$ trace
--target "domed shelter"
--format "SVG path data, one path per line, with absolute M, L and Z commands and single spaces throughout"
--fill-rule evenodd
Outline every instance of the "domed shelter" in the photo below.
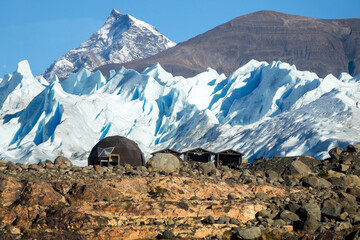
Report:
M 93 148 L 88 158 L 88 165 L 123 165 L 128 164 L 132 166 L 144 166 L 145 162 L 143 154 L 137 144 L 133 141 L 124 137 L 120 136 L 111 136 L 103 139 L 98 142 Z

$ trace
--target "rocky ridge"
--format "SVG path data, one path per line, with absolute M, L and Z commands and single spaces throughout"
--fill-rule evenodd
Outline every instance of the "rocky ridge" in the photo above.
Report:
M 298 69 L 311 71 L 322 77 L 332 74 L 338 76 L 344 71 L 354 76 L 360 73 L 359 64 L 360 60 L 359 55 L 360 46 L 359 42 L 360 28 L 360 19 L 318 19 L 272 11 L 260 11 L 238 17 L 177 45 L 176 47 L 168 49 L 148 58 L 121 64 L 111 64 L 98 67 L 106 76 L 111 69 L 118 69 L 122 66 L 140 71 L 158 62 L 169 72 L 177 76 L 190 77 L 202 72 L 209 67 L 219 72 L 228 75 L 252 59 L 269 62 L 274 61 L 281 61 L 296 65 Z
M 183 162 L 175 172 L 162 171 L 159 164 L 157 171 L 149 167 L 134 167 L 129 166 L 103 167 L 96 166 L 76 167 L 65 157 L 57 157 L 54 162 L 48 160 L 35 164 L 24 164 L 0 161 L 0 239 L 177 239 L 345 239 L 358 239 L 360 230 L 360 145 L 349 145 L 347 149 L 335 148 L 329 152 L 331 158 L 321 161 L 308 156 L 288 157 L 276 157 L 266 160 L 260 160 L 231 169 L 225 166 L 218 168 L 212 163 Z

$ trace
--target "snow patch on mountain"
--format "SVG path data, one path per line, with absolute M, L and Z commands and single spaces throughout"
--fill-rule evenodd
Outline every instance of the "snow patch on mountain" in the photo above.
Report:
M 91 149 L 99 140 L 111 135 L 119 135 L 127 137 L 137 142 L 146 156 L 156 150 L 169 147 L 179 151 L 189 148 L 202 147 L 214 151 L 218 151 L 230 148 L 244 153 L 246 158 L 253 159 L 260 156 L 271 157 L 275 155 L 299 155 L 306 154 L 321 158 L 327 157 L 327 152 L 330 148 L 360 142 L 360 110 L 357 105 L 360 100 L 360 76 L 352 77 L 346 73 L 337 78 L 331 75 L 323 79 L 310 72 L 297 70 L 295 66 L 279 62 L 266 63 L 253 60 L 227 77 L 211 69 L 191 78 L 173 76 L 162 68 L 158 63 L 140 73 L 130 69 L 121 68 L 107 80 L 100 72 L 92 73 L 84 68 L 60 83 L 55 75 L 51 84 L 43 84 L 34 78 L 26 61 L 20 63 L 13 75 L 6 75 L 0 83 L 0 129 L 2 133 L 0 158 L 20 162 L 36 162 L 62 155 L 69 157 L 76 165 L 86 165 L 88 155 Z
M 76 48 L 71 50 L 67 53 L 55 61 L 42 75 L 45 79 L 51 80 L 55 74 L 61 79 L 65 79 L 72 73 L 84 68 L 92 70 L 104 64 L 117 63 L 122 63 L 151 56 L 168 48 L 175 46 L 175 44 L 163 35 L 158 32 L 154 27 L 127 14 L 122 14 L 114 8 L 107 20 L 101 29 L 96 32 L 86 41 Z

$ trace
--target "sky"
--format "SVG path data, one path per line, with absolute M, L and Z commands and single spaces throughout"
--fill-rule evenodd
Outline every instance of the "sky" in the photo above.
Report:
M 0 79 L 4 74 L 15 72 L 18 62 L 27 59 L 34 75 L 40 74 L 59 57 L 88 39 L 92 33 L 100 29 L 113 9 L 117 9 L 122 13 L 127 13 L 154 26 L 163 34 L 173 41 L 179 43 L 209 30 L 238 16 L 262 10 L 272 10 L 286 13 L 318 18 L 334 19 L 343 18 L 360 18 L 360 0 L 244 0 L 150 0 L 60 0 L 0 0 Z

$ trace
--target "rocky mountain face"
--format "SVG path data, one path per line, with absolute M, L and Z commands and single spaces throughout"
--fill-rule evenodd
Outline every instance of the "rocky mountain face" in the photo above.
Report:
M 0 161 L 0 239 L 7 239 L 247 239 L 319 239 L 358 239 L 360 234 L 360 145 L 349 145 L 346 150 L 338 147 L 330 150 L 330 158 L 320 161 L 308 156 L 286 157 L 276 157 L 266 160 L 259 160 L 250 164 L 243 164 L 233 169 L 223 166 L 216 168 L 213 162 L 200 163 L 196 162 L 169 162 L 156 170 L 153 168 L 124 166 L 108 167 L 93 166 L 79 167 L 72 165 L 71 161 L 63 157 L 57 157 L 54 162 L 48 160 L 35 164 L 24 164 Z M 175 170 L 170 170 L 169 164 L 174 164 Z
M 269 62 L 274 61 L 281 61 L 296 65 L 299 70 L 307 70 L 317 73 L 321 78 L 331 73 L 337 77 L 341 72 L 347 72 L 353 76 L 360 74 L 360 19 L 325 20 L 287 14 L 271 11 L 260 11 L 236 18 L 209 31 L 199 35 L 174 47 L 149 58 L 124 64 L 115 64 L 103 66 L 98 69 L 107 74 L 110 69 L 118 69 L 122 66 L 140 71 L 158 62 L 163 66 L 165 70 L 173 74 L 187 77 L 195 75 L 210 67 L 221 73 L 228 75 L 252 59 Z
M 91 70 L 105 64 L 118 63 L 122 63 L 143 58 L 149 57 L 175 45 L 175 44 L 163 35 L 158 32 L 154 27 L 127 14 L 122 14 L 117 10 L 114 9 L 101 29 L 93 34 L 89 39 L 76 48 L 71 50 L 67 53 L 55 61 L 42 75 L 49 81 L 56 75 L 61 79 L 68 77 L 73 72 L 83 68 Z

